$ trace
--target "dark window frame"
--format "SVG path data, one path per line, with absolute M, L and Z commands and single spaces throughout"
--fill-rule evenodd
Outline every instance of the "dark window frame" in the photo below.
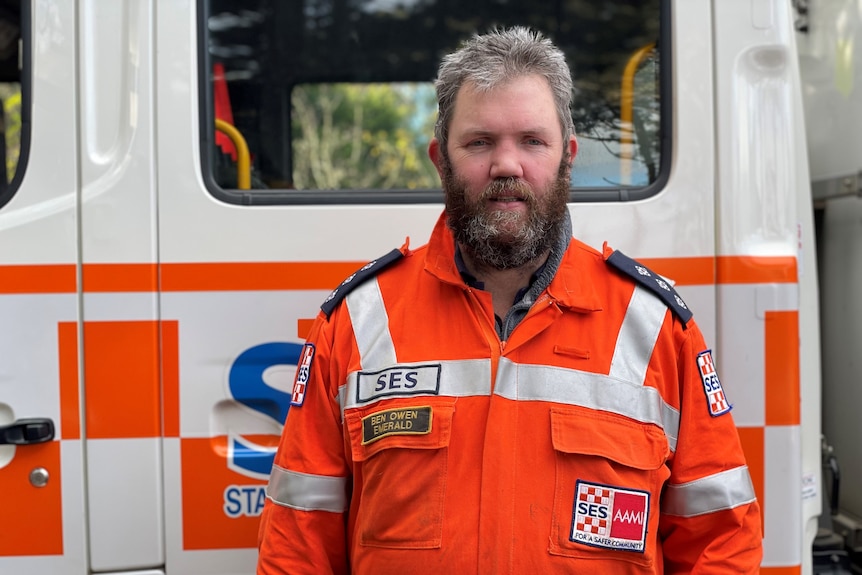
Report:
M 213 116 L 214 104 L 210 81 L 212 62 L 207 46 L 207 25 L 210 15 L 207 10 L 207 0 L 197 0 L 197 30 L 199 127 L 200 165 L 202 178 L 209 193 L 218 200 L 234 205 L 256 206 L 279 205 L 351 205 L 442 204 L 444 200 L 441 188 L 429 189 L 401 189 L 381 190 L 358 189 L 324 190 L 318 189 L 300 190 L 286 189 L 254 190 L 224 189 L 217 184 L 213 176 L 213 166 L 209 155 L 215 140 L 215 126 L 209 119 Z M 673 64 L 671 54 L 671 0 L 660 0 L 660 34 L 656 46 L 661 58 L 659 79 L 660 101 L 660 168 L 655 180 L 646 186 L 590 187 L 571 188 L 569 203 L 627 202 L 642 200 L 656 195 L 664 189 L 670 176 L 673 126 L 672 92 Z
M 15 173 L 11 181 L 5 184 L 6 157 L 4 153 L 3 162 L 4 177 L 0 187 L 0 210 L 17 194 L 25 174 L 29 158 L 31 143 L 32 77 L 32 11 L 31 0 L 20 0 L 20 58 L 21 64 L 19 81 L 21 86 L 21 123 L 19 157 Z M 5 139 L 5 131 L 1 134 Z

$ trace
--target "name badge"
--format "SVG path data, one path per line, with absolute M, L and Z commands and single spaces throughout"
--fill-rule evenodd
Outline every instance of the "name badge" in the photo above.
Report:
M 424 435 L 430 433 L 432 425 L 432 408 L 428 406 L 400 408 L 379 411 L 362 418 L 362 444 L 365 445 L 391 435 Z

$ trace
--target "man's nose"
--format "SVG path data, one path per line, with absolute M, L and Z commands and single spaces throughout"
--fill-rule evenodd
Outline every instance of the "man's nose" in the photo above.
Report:
M 490 175 L 491 179 L 502 178 L 515 177 L 519 178 L 523 177 L 523 168 L 518 147 L 515 143 L 502 141 L 496 144 L 494 148 L 491 160 Z

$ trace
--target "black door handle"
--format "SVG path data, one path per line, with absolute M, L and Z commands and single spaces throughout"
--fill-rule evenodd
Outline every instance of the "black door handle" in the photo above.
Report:
M 20 419 L 9 425 L 4 426 L 0 426 L 0 444 L 23 445 L 47 442 L 53 440 L 55 435 L 55 430 L 53 421 L 49 418 L 30 418 L 28 419 Z

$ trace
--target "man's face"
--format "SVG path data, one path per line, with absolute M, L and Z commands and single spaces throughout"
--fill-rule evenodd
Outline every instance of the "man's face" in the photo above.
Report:
M 489 92 L 479 93 L 466 84 L 458 94 L 449 130 L 448 153 L 444 154 L 435 139 L 429 147 L 429 154 L 439 171 L 446 196 L 448 220 L 458 242 L 462 244 L 476 263 L 498 269 L 516 268 L 528 263 L 545 252 L 556 239 L 563 220 L 568 196 L 570 165 L 577 148 L 574 136 L 564 143 L 551 91 L 546 81 L 538 76 L 526 76 L 514 80 Z

